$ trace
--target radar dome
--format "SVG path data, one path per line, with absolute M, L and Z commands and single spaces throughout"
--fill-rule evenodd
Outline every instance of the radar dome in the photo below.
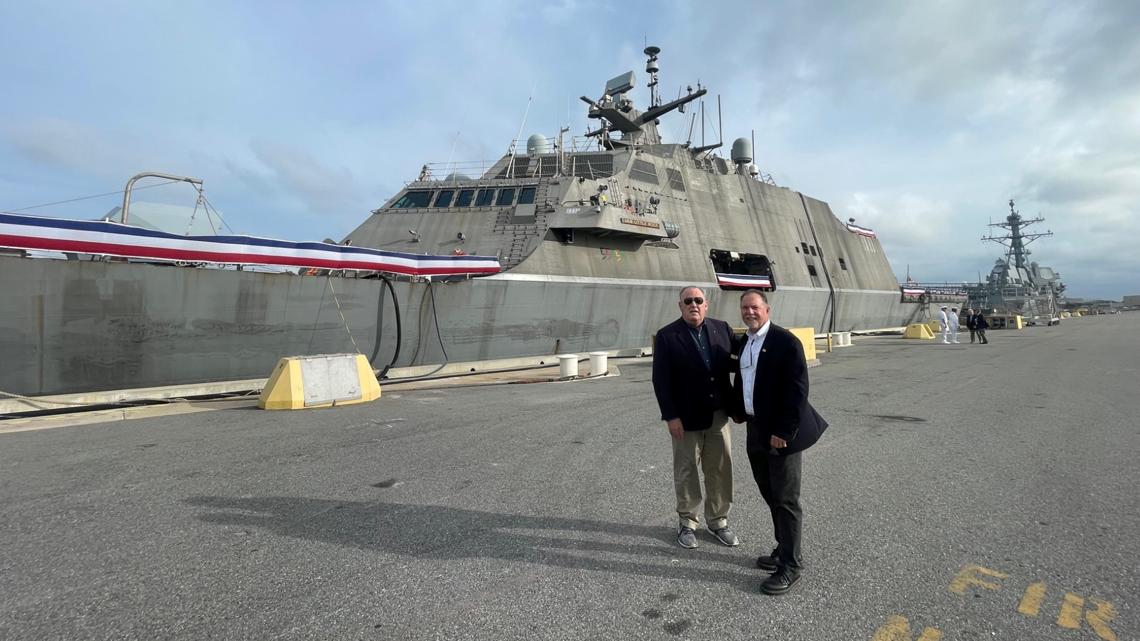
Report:
M 751 163 L 753 159 L 752 146 L 750 140 L 742 137 L 736 139 L 733 143 L 731 151 L 731 158 L 734 163 L 739 164 Z
M 470 181 L 473 179 L 471 177 L 464 174 L 456 173 L 449 173 L 443 180 L 447 182 L 458 181 Z
M 549 153 L 549 146 L 547 138 L 540 134 L 534 134 L 529 137 L 527 141 L 527 155 L 533 155 Z

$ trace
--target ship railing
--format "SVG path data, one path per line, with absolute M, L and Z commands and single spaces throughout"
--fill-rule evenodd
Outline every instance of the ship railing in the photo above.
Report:
M 572 136 L 563 138 L 564 153 L 584 152 L 593 152 L 606 150 L 597 136 Z M 508 149 L 508 153 L 512 150 L 519 155 L 527 153 L 527 141 L 522 139 L 514 139 Z M 548 146 L 544 153 L 558 153 L 557 135 L 552 138 L 548 137 Z M 614 142 L 622 143 L 621 138 L 612 138 Z
M 961 303 L 966 301 L 968 285 L 963 283 L 934 283 L 930 282 L 922 283 L 910 281 L 905 283 L 900 283 L 901 301 L 905 303 Z
M 570 166 L 572 160 L 564 156 L 567 154 L 604 151 L 596 137 L 576 136 L 562 139 L 565 147 L 561 155 L 553 139 L 547 149 L 534 155 L 540 158 L 540 163 L 529 163 L 518 168 L 513 168 L 505 175 L 500 175 L 505 167 L 504 163 L 510 163 L 513 151 L 515 163 L 531 159 L 531 155 L 527 153 L 526 141 L 514 140 L 506 153 L 497 159 L 489 160 L 430 162 L 423 165 L 419 176 L 408 183 L 431 181 L 445 184 L 476 180 L 542 177 L 567 174 L 562 165 Z
M 457 183 L 465 181 L 477 180 L 483 178 L 487 173 L 498 161 L 468 161 L 429 163 L 424 165 L 417 179 L 411 182 L 423 182 L 428 181 L 444 183 Z
M 909 289 L 921 289 L 932 293 L 936 292 L 945 295 L 952 295 L 966 296 L 968 285 L 963 283 L 945 282 L 912 282 L 900 283 L 898 287 Z

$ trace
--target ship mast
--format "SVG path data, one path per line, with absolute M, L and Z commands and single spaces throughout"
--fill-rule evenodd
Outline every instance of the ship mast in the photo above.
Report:
M 602 126 L 586 133 L 585 137 L 597 137 L 603 147 L 611 148 L 615 145 L 646 144 L 657 144 L 661 142 L 657 127 L 658 118 L 676 109 L 682 111 L 684 105 L 705 95 L 708 91 L 698 85 L 697 90 L 675 100 L 662 104 L 658 88 L 659 58 L 660 48 L 648 45 L 643 52 L 648 57 L 646 70 L 650 77 L 649 86 L 651 93 L 649 108 L 642 112 L 635 108 L 632 100 L 625 94 L 634 88 L 634 74 L 631 70 L 608 81 L 601 98 L 596 101 L 586 96 L 580 96 L 581 100 L 589 105 L 588 118 L 601 120 Z M 609 135 L 613 130 L 622 134 L 621 140 L 610 140 Z
M 1014 199 L 1009 200 L 1010 213 L 1004 223 L 990 223 L 989 227 L 1000 227 L 1009 230 L 1009 234 L 1002 236 L 985 236 L 980 240 L 996 242 L 1008 248 L 1007 257 L 1007 264 L 1011 259 L 1017 269 L 1024 269 L 1028 264 L 1026 258 L 1031 252 L 1025 246 L 1036 239 L 1054 235 L 1051 231 L 1036 233 L 1026 233 L 1022 230 L 1032 224 L 1045 221 L 1040 217 L 1029 219 L 1022 219 L 1019 212 L 1015 208 Z

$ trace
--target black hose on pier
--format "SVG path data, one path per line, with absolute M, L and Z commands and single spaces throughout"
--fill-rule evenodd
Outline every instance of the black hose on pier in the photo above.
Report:
M 402 339 L 402 327 L 400 310 L 398 298 L 391 282 L 386 276 L 380 275 L 380 279 L 384 282 L 392 296 L 396 321 L 396 350 L 391 360 L 381 371 L 377 378 L 382 380 L 391 367 L 398 361 Z M 370 364 L 377 357 L 380 349 L 382 336 L 384 307 L 383 289 L 378 304 L 376 328 L 376 333 L 373 352 L 369 359 Z

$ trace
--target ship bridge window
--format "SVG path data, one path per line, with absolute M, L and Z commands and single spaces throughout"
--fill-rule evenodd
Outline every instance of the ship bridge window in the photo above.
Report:
M 656 171 L 656 167 L 650 162 L 643 160 L 634 160 L 630 173 L 631 178 L 644 182 L 658 184 L 658 177 Z
M 498 196 L 496 202 L 496 206 L 508 206 L 513 204 L 515 188 L 504 188 L 499 190 Z
M 537 189 L 532 186 L 521 188 L 519 193 L 518 204 L 533 204 L 534 202 Z
M 474 189 L 464 189 L 459 192 L 455 204 L 456 207 L 467 207 L 471 205 L 474 193 Z
M 673 189 L 681 191 L 685 191 L 685 186 L 681 172 L 678 170 L 670 168 L 666 168 L 666 174 L 667 172 L 669 186 Z
M 449 207 L 454 195 L 454 190 L 446 189 L 438 192 L 433 206 L 437 208 Z
M 489 206 L 492 204 L 494 196 L 494 189 L 480 189 L 476 197 L 475 206 L 478 207 L 484 207 Z
M 432 192 L 427 190 L 413 190 L 406 193 L 391 206 L 394 208 L 420 208 L 428 206 Z
M 713 264 L 718 283 L 721 289 L 728 290 L 759 289 L 765 291 L 771 291 L 776 289 L 775 280 L 771 262 L 766 256 L 762 255 L 744 253 L 727 250 L 713 249 L 710 253 L 710 258 Z

